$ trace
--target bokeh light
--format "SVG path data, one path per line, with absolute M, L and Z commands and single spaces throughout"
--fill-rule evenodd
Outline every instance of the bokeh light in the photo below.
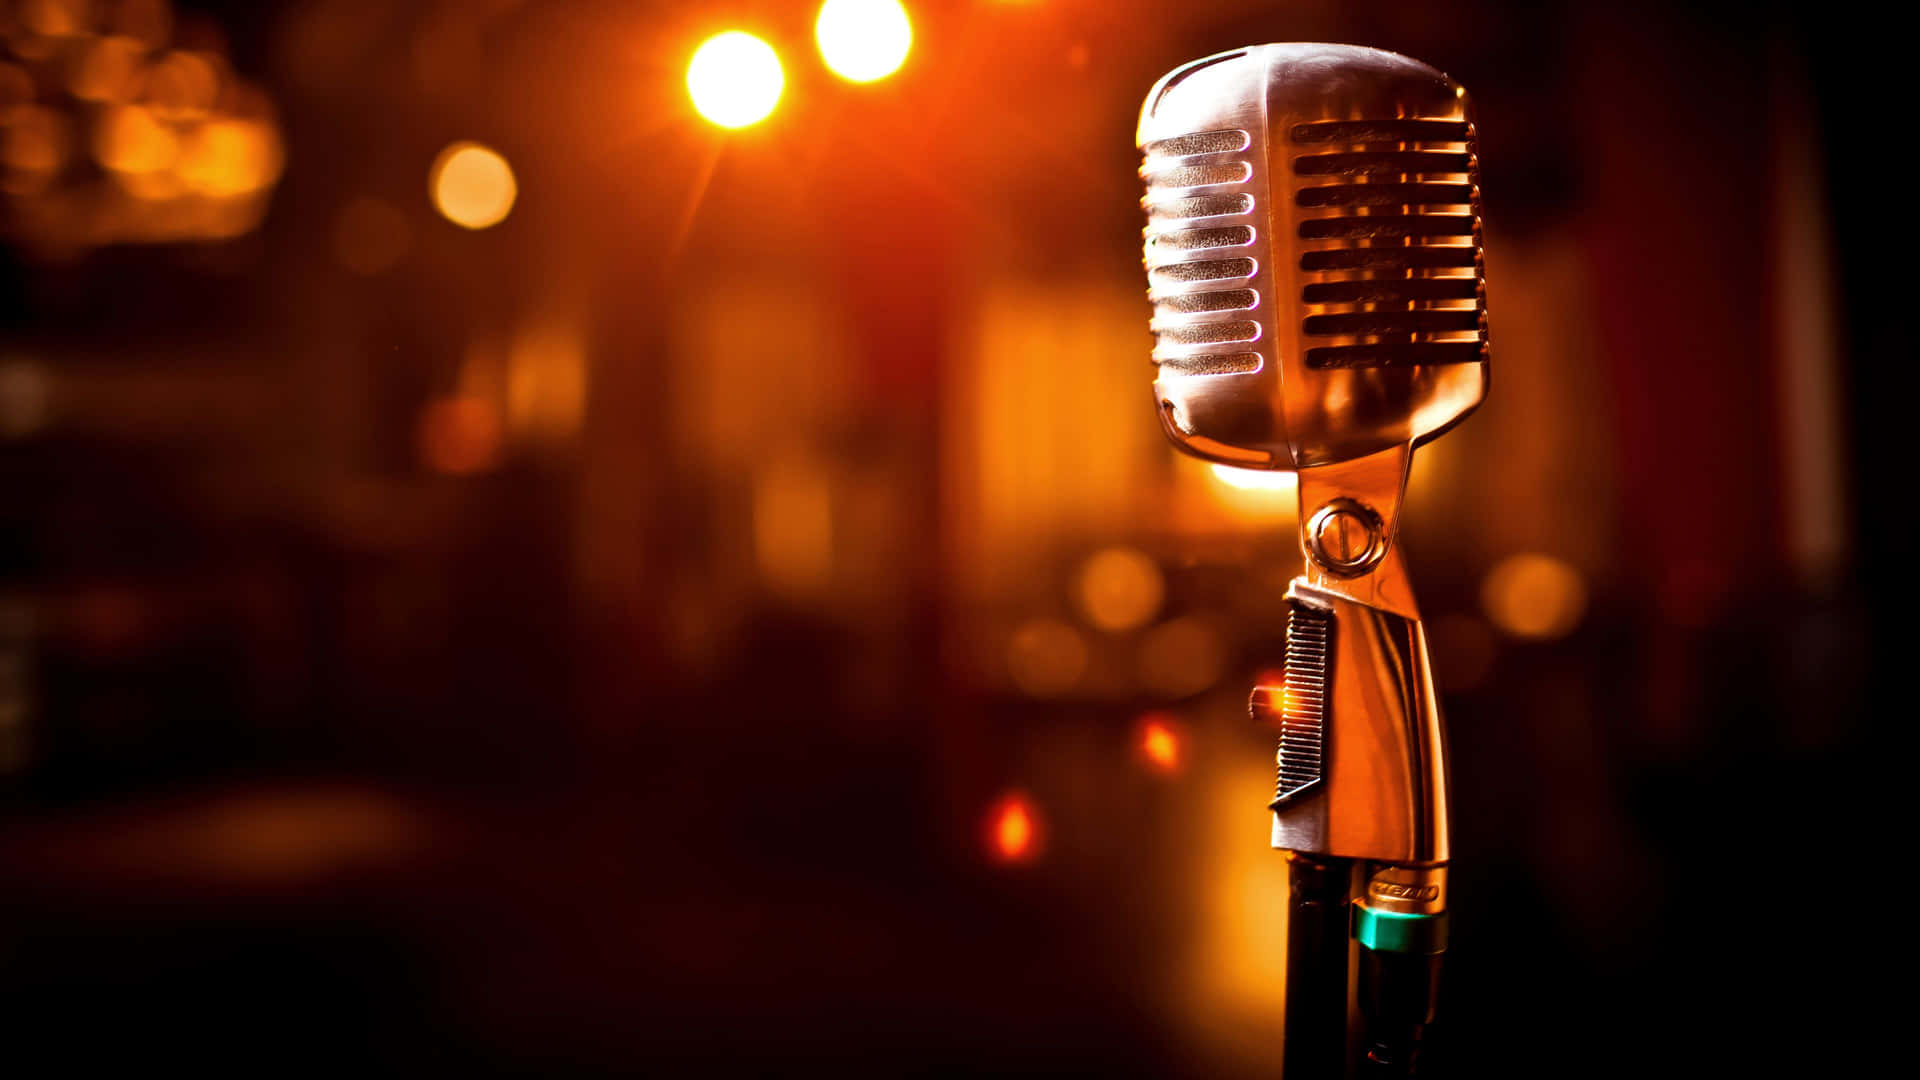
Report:
M 450 221 L 469 229 L 482 229 L 498 223 L 507 217 L 517 196 L 517 186 L 511 167 L 499 153 L 483 145 L 465 141 L 454 143 L 443 149 L 431 167 L 429 186 L 434 205 Z
M 1185 753 L 1185 739 L 1180 726 L 1169 713 L 1157 712 L 1143 716 L 1137 728 L 1135 742 L 1138 753 L 1150 769 L 1167 774 L 1178 772 L 1183 764 Z
M 124 36 L 106 36 L 94 40 L 84 46 L 69 71 L 68 86 L 73 96 L 81 100 L 100 103 L 124 102 L 131 99 L 143 81 L 147 44 L 135 38 Z
M 1128 548 L 1111 548 L 1094 553 L 1082 567 L 1077 579 L 1076 598 L 1087 621 L 1098 629 L 1113 631 L 1130 630 L 1146 624 L 1158 613 L 1164 594 L 1164 581 L 1158 566 L 1144 553 Z
M 1153 629 L 1142 639 L 1138 664 L 1140 679 L 1149 690 L 1169 698 L 1186 697 L 1209 688 L 1223 676 L 1227 658 L 1227 646 L 1220 631 L 1207 621 L 1198 617 L 1186 616 L 1170 620 Z
M 1567 563 L 1546 554 L 1528 553 L 1508 557 L 1493 568 L 1484 580 L 1481 593 L 1482 604 L 1490 620 L 1502 631 L 1517 638 L 1544 640 L 1562 638 L 1578 626 L 1586 611 L 1587 587 L 1579 572 Z
M 178 139 L 172 127 L 161 122 L 145 106 L 127 105 L 103 109 L 93 133 L 93 148 L 95 159 L 109 170 L 120 173 L 149 173 L 172 167 L 178 153 Z
M 815 27 L 816 40 L 825 63 L 837 75 L 854 82 L 870 82 L 892 74 L 903 64 L 911 46 L 912 30 L 908 16 L 898 0 L 828 0 L 822 5 Z
M 773 112 L 784 88 L 784 73 L 777 54 L 764 40 L 740 31 L 728 31 L 707 40 L 695 51 L 687 71 L 687 87 L 697 111 L 709 121 L 725 128 L 742 128 L 758 122 Z
M 278 179 L 284 161 L 277 132 L 264 124 L 239 120 L 221 120 L 202 123 L 182 140 L 176 169 L 182 181 L 194 191 L 213 196 L 234 196 L 266 188 Z
M 1000 862 L 1023 863 L 1037 858 L 1043 847 L 1043 825 L 1037 809 L 1030 799 L 1022 793 L 1012 792 L 997 800 L 990 809 L 987 820 L 987 845 L 989 853 Z

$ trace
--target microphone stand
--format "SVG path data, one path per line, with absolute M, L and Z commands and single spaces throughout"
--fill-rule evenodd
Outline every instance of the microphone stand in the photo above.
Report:
M 1350 1055 L 1351 965 L 1348 907 L 1356 865 L 1354 860 L 1320 857 L 1288 851 L 1289 898 L 1286 940 L 1286 989 L 1283 1037 L 1283 1076 L 1287 1078 L 1331 1078 L 1345 1076 Z
M 1447 930 L 1448 790 L 1444 736 L 1423 629 L 1393 537 L 1412 447 L 1402 446 L 1365 457 L 1298 471 L 1307 572 L 1290 586 L 1286 658 L 1281 685 L 1255 687 L 1249 711 L 1279 733 L 1277 792 L 1272 802 L 1274 847 L 1287 852 L 1289 880 L 1283 1070 L 1290 1080 L 1413 1075 L 1427 1025 L 1432 1021 Z

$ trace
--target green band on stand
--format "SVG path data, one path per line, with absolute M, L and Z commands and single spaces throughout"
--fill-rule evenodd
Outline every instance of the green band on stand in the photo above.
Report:
M 1433 914 L 1402 913 L 1376 910 L 1357 902 L 1353 907 L 1353 937 L 1368 949 L 1402 953 L 1428 954 L 1444 952 L 1447 941 L 1447 913 Z

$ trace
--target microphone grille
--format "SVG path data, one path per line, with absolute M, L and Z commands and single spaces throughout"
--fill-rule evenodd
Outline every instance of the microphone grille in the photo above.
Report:
M 1287 130 L 1299 246 L 1304 363 L 1313 369 L 1359 369 L 1474 363 L 1486 360 L 1484 280 L 1475 132 L 1470 121 L 1456 118 L 1388 117 L 1297 123 Z
M 1267 275 L 1255 248 L 1262 226 L 1258 173 L 1264 169 L 1252 135 L 1242 127 L 1224 127 L 1176 135 L 1144 143 L 1141 174 L 1147 185 L 1143 206 L 1147 213 L 1145 255 L 1156 343 L 1152 356 L 1162 375 L 1217 376 L 1256 373 L 1264 366 L 1261 325 L 1249 314 L 1259 307 Z

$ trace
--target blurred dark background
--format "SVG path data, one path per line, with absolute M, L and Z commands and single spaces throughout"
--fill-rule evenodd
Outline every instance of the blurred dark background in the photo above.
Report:
M 1283 588 L 1299 567 L 1292 489 L 1184 460 L 1162 442 L 1150 401 L 1133 120 L 1148 86 L 1181 61 L 1258 41 L 1330 40 L 1405 51 L 1454 75 L 1477 97 L 1495 380 L 1482 411 L 1417 457 L 1405 533 L 1453 735 L 1455 933 L 1434 1075 L 1708 1074 L 1898 1061 L 1882 901 L 1895 753 L 1897 628 L 1915 530 L 1896 416 L 1914 357 L 1888 175 L 1891 39 L 1852 4 L 1646 6 L 1508 0 L 1229 2 L 907 0 L 915 40 L 897 74 L 855 85 L 822 66 L 811 3 L 570 0 L 7 0 L 0 63 L 0 1071 L 161 1062 L 276 1073 L 314 1067 L 471 1073 L 1271 1075 L 1277 1071 L 1285 869 L 1265 844 L 1272 744 L 1244 718 L 1246 687 L 1281 658 Z M 771 116 L 734 132 L 704 122 L 687 95 L 688 58 L 721 30 L 754 32 L 781 55 L 786 88 Z

